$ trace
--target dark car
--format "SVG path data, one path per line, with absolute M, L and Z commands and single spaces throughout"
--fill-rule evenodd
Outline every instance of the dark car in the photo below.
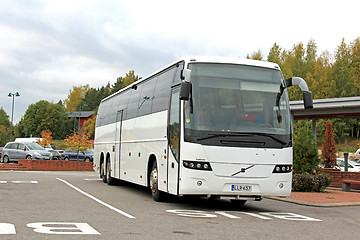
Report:
M 49 149 L 51 150 L 47 150 L 51 153 L 51 160 L 61 160 L 61 156 L 57 151 L 53 150 Z
M 93 162 L 94 151 L 93 149 L 89 149 L 84 152 L 79 152 L 79 154 L 77 150 L 66 149 L 63 153 L 62 157 L 64 161 L 65 160 L 75 160 L 79 159 L 79 161 L 92 162 Z

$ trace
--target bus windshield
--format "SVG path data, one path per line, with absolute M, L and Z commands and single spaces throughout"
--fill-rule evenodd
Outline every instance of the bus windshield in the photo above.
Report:
M 280 70 L 252 66 L 229 64 L 192 63 L 188 65 L 191 70 L 192 96 L 190 101 L 186 101 L 184 107 L 185 141 L 198 143 L 206 145 L 221 145 L 255 147 L 264 147 L 281 148 L 291 146 L 290 115 L 287 91 L 280 92 L 280 88 L 283 83 L 283 78 Z M 280 97 L 280 102 L 277 101 L 277 97 Z

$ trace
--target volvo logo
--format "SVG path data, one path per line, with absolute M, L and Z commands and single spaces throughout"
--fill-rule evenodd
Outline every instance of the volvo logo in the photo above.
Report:
M 247 170 L 255 166 L 256 165 L 250 165 L 250 166 L 245 168 L 241 168 L 241 170 L 231 175 L 232 176 L 234 176 L 240 173 L 245 173 L 246 171 Z

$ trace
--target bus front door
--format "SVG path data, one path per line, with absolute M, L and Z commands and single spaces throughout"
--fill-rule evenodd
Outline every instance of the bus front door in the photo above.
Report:
M 168 139 L 169 146 L 168 151 L 168 165 L 167 163 L 168 171 L 168 191 L 169 193 L 177 195 L 178 193 L 179 159 L 180 151 L 179 153 L 180 137 L 180 108 L 179 91 L 179 87 L 172 90 L 170 110 L 169 112 Z
M 115 147 L 114 152 L 115 150 L 115 156 L 114 161 L 112 164 L 114 171 L 114 177 L 119 179 L 120 177 L 120 164 L 121 146 L 121 132 L 122 126 L 123 110 L 121 110 L 117 112 L 116 124 L 115 139 Z

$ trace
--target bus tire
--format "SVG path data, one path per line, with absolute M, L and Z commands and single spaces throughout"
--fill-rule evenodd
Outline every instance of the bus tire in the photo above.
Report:
M 153 199 L 157 202 L 160 202 L 164 200 L 165 198 L 165 193 L 159 190 L 158 187 L 158 172 L 156 160 L 155 160 L 152 165 L 149 178 L 149 184 Z
M 108 185 L 112 185 L 114 184 L 114 180 L 111 176 L 110 165 L 110 160 L 107 160 L 106 169 L 106 174 L 105 178 L 106 176 L 106 181 Z
M 107 182 L 106 175 L 105 170 L 106 172 L 105 168 L 105 164 L 103 161 L 100 166 L 100 178 L 102 178 L 103 183 L 106 183 Z

